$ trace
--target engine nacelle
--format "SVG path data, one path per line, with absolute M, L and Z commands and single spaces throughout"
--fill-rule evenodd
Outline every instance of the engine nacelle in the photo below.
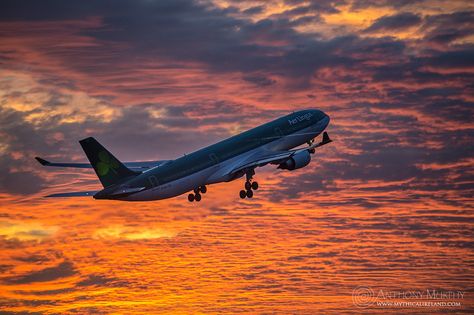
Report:
M 311 156 L 309 152 L 305 150 L 294 155 L 290 158 L 284 162 L 279 165 L 278 168 L 282 169 L 293 170 L 301 168 L 306 166 L 310 163 L 311 159 Z

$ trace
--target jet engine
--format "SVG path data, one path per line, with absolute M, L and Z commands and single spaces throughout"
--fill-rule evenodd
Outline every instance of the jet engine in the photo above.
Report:
M 287 160 L 279 165 L 278 168 L 281 169 L 293 170 L 301 168 L 306 166 L 310 163 L 311 159 L 311 156 L 309 152 L 305 150 L 305 151 L 300 152 L 295 154 Z

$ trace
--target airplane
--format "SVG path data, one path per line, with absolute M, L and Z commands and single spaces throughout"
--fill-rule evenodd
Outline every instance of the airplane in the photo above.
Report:
M 315 143 L 314 139 L 326 129 L 330 120 L 329 116 L 320 110 L 308 109 L 294 112 L 194 152 L 172 160 L 129 162 L 122 163 L 95 139 L 92 136 L 79 141 L 90 163 L 50 162 L 39 157 L 34 157 L 41 165 L 51 167 L 93 168 L 103 187 L 101 191 L 70 192 L 53 194 L 45 197 L 68 197 L 91 196 L 96 199 L 102 199 L 126 201 L 145 201 L 160 200 L 175 197 L 189 192 L 188 202 L 199 202 L 207 191 L 207 185 L 232 181 L 245 176 L 244 188 L 239 193 L 240 199 L 251 198 L 259 187 L 258 182 L 253 180 L 256 168 L 269 164 L 276 165 L 278 169 L 293 171 L 308 166 L 316 149 L 331 142 L 327 132 L 324 132 L 321 142 Z M 306 143 L 306 147 L 298 148 Z

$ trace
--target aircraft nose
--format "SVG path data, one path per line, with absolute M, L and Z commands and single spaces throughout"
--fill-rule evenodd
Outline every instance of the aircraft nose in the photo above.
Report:
M 329 125 L 330 120 L 330 116 L 326 114 L 325 113 L 326 127 Z
M 317 118 L 318 117 L 319 122 L 324 124 L 325 125 L 324 128 L 326 128 L 328 126 L 330 119 L 329 115 L 320 110 L 314 110 L 314 112 Z
M 330 117 L 327 114 L 320 110 L 315 109 L 313 110 L 312 111 L 314 115 L 317 119 L 319 121 Z

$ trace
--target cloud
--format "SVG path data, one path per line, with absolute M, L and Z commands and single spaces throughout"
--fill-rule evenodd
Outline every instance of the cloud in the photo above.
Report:
M 34 222 L 20 222 L 4 221 L 0 221 L 0 236 L 8 240 L 33 241 L 41 241 L 50 237 L 56 233 L 60 229 L 56 226 L 49 226 Z
M 467 37 L 471 35 L 474 24 L 474 11 L 460 11 L 447 14 L 440 14 L 427 16 L 423 24 L 422 29 L 425 34 L 425 39 L 429 41 L 441 44 L 448 44 Z
M 45 263 L 49 261 L 50 259 L 51 258 L 45 255 L 35 254 L 31 254 L 33 255 L 26 255 L 22 256 L 14 257 L 14 259 L 22 262 L 33 263 Z
M 244 76 L 243 79 L 250 82 L 263 87 L 275 84 L 276 82 L 276 80 L 271 79 L 264 76 L 258 75 L 246 75 L 248 76 Z
M 439 54 L 434 54 L 430 57 L 426 58 L 426 62 L 429 66 L 434 68 L 455 69 L 461 70 L 466 69 L 472 69 L 474 66 L 474 57 L 473 55 L 474 51 L 474 47 L 468 46 L 460 49 L 454 49 L 449 51 L 443 52 L 437 53 Z
M 286 16 L 267 18 L 255 21 L 230 16 L 226 10 L 208 6 L 190 1 L 181 0 L 176 2 L 161 2 L 138 1 L 133 3 L 125 2 L 114 3 L 115 10 L 111 11 L 101 2 L 84 6 L 75 13 L 71 13 L 69 7 L 63 17 L 64 6 L 57 2 L 44 3 L 44 8 L 53 15 L 49 19 L 58 20 L 76 13 L 77 20 L 100 16 L 100 26 L 82 28 L 79 24 L 74 34 L 66 34 L 68 38 L 77 37 L 77 41 L 84 41 L 87 37 L 90 45 L 74 49 L 68 46 L 54 47 L 47 51 L 38 45 L 37 50 L 60 58 L 62 66 L 87 74 L 87 78 L 111 76 L 116 80 L 117 68 L 111 68 L 109 64 L 124 65 L 126 60 L 129 65 L 128 71 L 137 71 L 131 64 L 137 59 L 149 63 L 161 59 L 167 63 L 177 63 L 185 66 L 190 64 L 202 66 L 208 71 L 219 73 L 229 73 L 236 72 L 251 76 L 259 72 L 263 75 L 270 74 L 287 77 L 303 82 L 308 82 L 315 71 L 323 67 L 342 66 L 350 67 L 355 61 L 350 52 L 339 55 L 338 50 L 348 51 L 347 47 L 363 46 L 365 40 L 350 36 L 344 36 L 323 40 L 308 34 L 301 33 L 293 29 L 294 23 L 305 23 L 304 17 L 298 22 L 291 20 Z M 159 86 L 136 88 L 128 84 L 115 87 L 117 91 L 138 94 L 163 92 Z M 9 18 L 21 21 L 30 9 L 33 16 L 36 11 L 34 5 L 16 8 Z M 308 10 L 321 4 L 310 4 Z M 60 24 L 52 27 L 63 29 Z M 303 83 L 300 88 L 308 87 Z M 91 61 L 96 66 L 90 67 Z
M 11 285 L 22 284 L 26 284 L 38 282 L 45 282 L 57 280 L 63 278 L 71 277 L 76 274 L 76 271 L 73 264 L 69 261 L 65 261 L 56 266 L 45 268 L 41 270 L 32 272 L 22 275 L 5 278 L 3 280 L 4 283 Z
M 5 192 L 13 194 L 26 195 L 30 195 L 36 193 L 45 187 L 45 183 L 44 179 L 40 176 L 36 174 L 29 172 L 25 172 L 17 171 L 11 172 L 7 171 L 5 172 L 1 172 L 0 177 L 0 192 Z M 7 160 L 0 160 L 0 165 L 13 165 Z
M 89 275 L 84 279 L 77 283 L 78 288 L 79 287 L 96 286 L 109 286 L 112 284 L 116 285 L 120 283 L 117 280 L 117 279 L 101 275 L 92 274 L 90 275 Z
M 160 228 L 156 227 L 152 228 L 138 228 L 130 226 L 114 225 L 101 228 L 95 231 L 94 237 L 101 239 L 120 239 L 129 240 L 133 241 L 138 240 L 157 239 L 162 238 L 171 238 L 178 234 L 174 231 Z
M 248 15 L 258 14 L 264 12 L 265 8 L 264 6 L 260 5 L 259 6 L 255 6 L 245 9 L 245 10 L 241 12 Z
M 401 8 L 411 5 L 420 5 L 427 0 L 400 0 L 396 1 L 388 0 L 356 0 L 351 3 L 352 9 L 356 10 L 371 7 L 391 7 L 400 9 Z
M 394 15 L 388 16 L 384 16 L 378 19 L 370 26 L 363 31 L 371 34 L 371 32 L 390 31 L 396 31 L 405 29 L 414 26 L 421 24 L 422 19 L 419 15 L 411 13 L 405 12 L 407 13 L 401 13 Z

